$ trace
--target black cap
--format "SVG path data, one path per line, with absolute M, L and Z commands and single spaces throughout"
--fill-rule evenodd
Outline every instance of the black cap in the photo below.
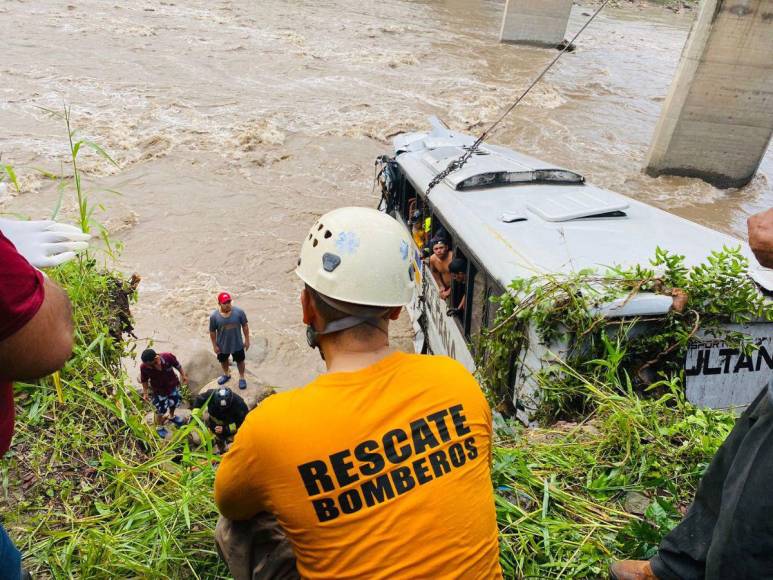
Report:
M 142 362 L 146 363 L 150 363 L 154 361 L 157 355 L 156 351 L 150 348 L 148 348 L 142 352 L 141 357 Z

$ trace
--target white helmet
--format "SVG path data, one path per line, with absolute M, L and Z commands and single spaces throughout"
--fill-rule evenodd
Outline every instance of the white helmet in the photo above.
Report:
M 393 307 L 406 305 L 413 297 L 413 269 L 410 259 L 410 240 L 408 232 L 396 220 L 377 210 L 363 207 L 343 207 L 327 213 L 316 222 L 303 242 L 296 273 L 306 284 L 324 296 L 356 305 Z

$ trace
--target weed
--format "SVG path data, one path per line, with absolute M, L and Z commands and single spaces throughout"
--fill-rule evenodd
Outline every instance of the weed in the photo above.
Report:
M 541 368 L 529 369 L 541 401 L 542 428 L 523 430 L 504 418 L 498 418 L 493 470 L 500 532 L 502 565 L 508 578 L 596 578 L 604 576 L 610 558 L 651 557 L 663 536 L 676 525 L 691 500 L 704 469 L 733 426 L 735 417 L 728 413 L 695 407 L 685 400 L 682 367 L 687 346 L 702 329 L 750 348 L 744 336 L 727 335 L 722 323 L 773 319 L 773 310 L 746 276 L 746 262 L 737 249 L 727 249 L 711 254 L 705 264 L 687 269 L 683 257 L 658 250 L 650 268 L 614 269 L 604 276 L 586 270 L 574 276 L 517 280 L 499 301 L 497 321 L 479 343 L 479 377 L 500 410 L 513 395 L 513 364 L 522 366 L 529 344 L 562 345 L 565 350 L 561 357 L 548 350 Z M 601 313 L 601 306 L 614 300 L 626 301 L 643 291 L 672 295 L 676 289 L 689 295 L 688 309 L 642 320 L 619 321 L 612 328 Z M 626 505 L 633 497 L 649 504 L 638 512 Z M 647 378 L 641 376 L 643 366 L 653 369 Z M 637 332 L 644 321 L 648 332 Z
M 195 415 L 192 423 L 178 430 L 170 443 L 162 442 L 151 427 L 143 422 L 143 403 L 121 366 L 121 358 L 129 353 L 130 346 L 115 335 L 114 288 L 124 285 L 120 275 L 102 268 L 91 254 L 83 254 L 77 259 L 49 272 L 49 276 L 67 291 L 73 308 L 75 342 L 73 354 L 60 372 L 34 383 L 16 383 L 20 403 L 13 449 L 0 463 L 3 490 L 1 501 L 4 524 L 24 554 L 25 565 L 36 578 L 224 578 L 228 576 L 214 549 L 213 532 L 217 516 L 212 493 L 216 458 L 212 451 L 210 432 Z M 76 159 L 85 145 L 109 160 L 102 147 L 77 137 L 70 123 L 70 110 L 66 107 L 62 116 L 67 127 L 73 178 L 60 177 L 60 191 L 73 188 L 78 202 L 80 227 L 85 231 L 98 226 L 109 251 L 111 247 L 106 231 L 94 222 L 94 211 L 84 190 Z M 190 434 L 195 431 L 205 446 L 193 451 L 187 442 Z

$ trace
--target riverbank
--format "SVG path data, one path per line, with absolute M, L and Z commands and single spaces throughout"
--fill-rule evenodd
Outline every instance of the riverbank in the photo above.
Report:
M 19 408 L 12 451 L 0 463 L 4 481 L 0 507 L 4 525 L 24 555 L 24 565 L 36 579 L 61 578 L 228 578 L 214 550 L 213 533 L 217 515 L 212 496 L 214 472 L 211 442 L 196 451 L 189 447 L 187 434 L 206 431 L 197 421 L 177 431 L 170 443 L 160 441 L 154 429 L 143 421 L 145 413 L 143 402 L 120 364 L 129 344 L 115 338 L 115 287 L 120 275 L 99 267 L 94 259 L 87 257 L 48 272 L 67 291 L 72 303 L 76 329 L 74 354 L 58 374 L 36 382 L 15 384 Z
M 76 327 L 76 351 L 58 376 L 17 386 L 19 410 L 12 453 L 1 462 L 5 492 L 0 504 L 6 528 L 25 554 L 25 565 L 37 579 L 142 577 L 152 579 L 229 578 L 215 551 L 213 539 L 217 515 L 212 492 L 217 461 L 207 429 L 196 418 L 165 441 L 142 419 L 147 409 L 119 363 L 131 344 L 116 339 L 112 324 L 116 275 L 87 256 L 49 273 L 71 296 Z M 627 382 L 626 352 L 637 350 L 625 342 L 606 343 L 595 333 L 600 349 L 593 352 L 601 358 L 545 373 L 545 426 L 528 430 L 496 413 L 493 472 L 503 569 L 508 580 L 525 577 L 594 579 L 603 576 L 610 558 L 651 556 L 661 537 L 679 521 L 709 460 L 734 425 L 732 414 L 698 409 L 685 401 L 680 374 L 664 376 L 652 388 L 657 395 L 638 395 Z M 205 445 L 193 449 L 188 437 L 194 430 Z M 718 300 L 712 290 L 700 298 L 713 303 Z M 733 312 L 744 313 L 745 303 L 736 300 Z M 495 390 L 489 389 L 493 406 L 500 402 Z M 668 332 L 682 336 L 672 319 Z M 733 255 L 718 261 L 721 272 Z M 509 317 L 506 304 L 500 310 L 500 318 Z M 707 276 L 707 288 L 711 288 L 716 276 Z M 734 293 L 726 290 L 724 299 L 733 301 Z M 496 339 L 509 349 L 505 336 Z

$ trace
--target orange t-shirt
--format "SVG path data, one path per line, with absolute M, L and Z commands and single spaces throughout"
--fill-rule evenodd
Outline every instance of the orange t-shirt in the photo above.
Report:
M 264 510 L 274 513 L 293 545 L 300 574 L 305 578 L 463 578 L 478 579 L 501 578 L 497 529 L 490 469 L 492 428 L 490 409 L 475 379 L 460 363 L 445 357 L 395 353 L 360 371 L 322 375 L 305 387 L 270 397 L 248 415 L 217 472 L 214 497 L 223 516 L 233 519 L 247 519 Z

